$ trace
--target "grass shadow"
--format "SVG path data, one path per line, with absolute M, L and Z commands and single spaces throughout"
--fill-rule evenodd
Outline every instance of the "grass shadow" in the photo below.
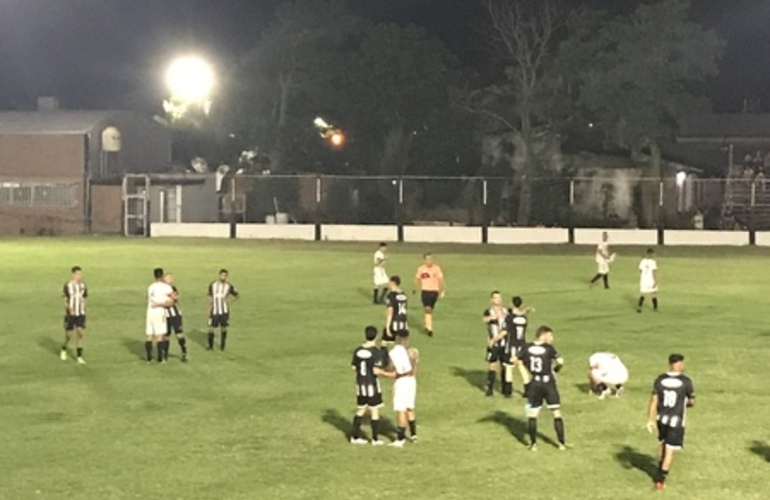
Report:
M 767 442 L 763 442 L 756 440 L 758 441 L 753 441 L 749 447 L 749 451 L 750 451 L 766 461 L 770 463 L 770 446 Z
M 645 473 L 650 479 L 655 480 L 657 475 L 658 465 L 658 460 L 653 456 L 643 453 L 632 447 L 625 445 L 618 445 L 618 450 L 614 456 L 616 461 L 625 469 L 636 469 Z
M 61 350 L 61 343 L 60 343 L 49 337 L 40 337 L 38 340 L 38 344 L 42 349 L 51 352 L 58 357 Z
M 577 390 L 583 394 L 589 394 L 591 389 L 591 385 L 588 383 L 576 383 L 578 384 L 574 384 L 574 386 Z
M 146 360 L 146 356 L 145 345 L 144 341 L 135 339 L 124 338 L 122 342 L 124 346 L 127 351 L 143 361 Z
M 459 367 L 451 367 L 451 374 L 456 377 L 464 378 L 469 384 L 483 392 L 486 390 L 487 376 L 487 371 L 476 369 L 470 370 Z
M 505 412 L 501 411 L 496 411 L 478 420 L 478 423 L 495 423 L 503 427 L 520 443 L 525 446 L 529 445 L 528 432 L 528 424 L 525 420 L 512 416 Z M 538 431 L 538 439 L 554 447 L 558 447 L 558 442 L 547 436 Z
M 322 422 L 330 425 L 339 431 L 343 436 L 346 441 L 349 439 L 351 423 L 348 419 L 344 417 L 335 409 L 325 409 L 321 418 Z
M 208 345 L 207 332 L 199 329 L 194 329 L 189 331 L 185 331 L 185 337 L 194 343 L 198 345 L 203 349 L 208 349 Z

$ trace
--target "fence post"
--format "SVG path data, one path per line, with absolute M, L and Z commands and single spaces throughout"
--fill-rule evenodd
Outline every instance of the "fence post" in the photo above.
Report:
M 233 239 L 237 239 L 237 229 L 236 200 L 236 181 L 235 176 L 231 177 L 230 190 L 230 202 L 229 225 L 229 238 Z
M 321 176 L 317 174 L 316 178 L 315 193 L 315 200 L 316 204 L 315 208 L 315 212 L 314 237 L 315 241 L 322 241 L 322 231 L 320 210 L 321 206 L 322 192 L 322 184 Z
M 403 178 L 399 177 L 396 183 L 397 184 L 396 195 L 396 205 L 395 209 L 397 229 L 397 242 L 404 242 L 403 212 Z
M 659 246 L 663 246 L 665 242 L 665 225 L 663 220 L 665 216 L 664 203 L 664 183 L 661 179 L 659 182 L 659 195 L 657 213 L 657 242 Z
M 570 179 L 569 190 L 569 207 L 567 216 L 568 218 L 567 222 L 568 230 L 568 244 L 574 244 L 575 242 L 574 211 L 575 191 L 575 183 L 574 179 Z
M 748 231 L 749 229 L 749 245 L 756 245 L 755 226 L 755 216 L 756 194 L 756 182 L 752 182 L 751 186 L 751 190 L 749 220 Z
M 488 243 L 489 215 L 488 204 L 488 182 L 485 177 L 482 181 L 482 217 L 481 238 L 483 245 Z

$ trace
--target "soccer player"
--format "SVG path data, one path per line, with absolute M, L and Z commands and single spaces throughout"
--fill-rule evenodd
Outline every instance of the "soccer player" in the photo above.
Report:
M 155 281 L 148 287 L 147 294 L 148 304 L 146 326 L 146 334 L 145 347 L 147 362 L 151 364 L 153 357 L 153 344 L 155 344 L 157 351 L 157 361 L 160 363 L 165 363 L 166 355 L 164 350 L 165 346 L 164 340 L 168 333 L 168 324 L 165 310 L 175 304 L 172 296 L 174 292 L 172 287 L 164 281 L 165 274 L 162 268 L 155 268 L 153 274 Z
M 388 286 L 389 280 L 385 265 L 387 258 L 386 254 L 387 250 L 387 244 L 382 241 L 374 254 L 373 283 L 374 281 L 373 298 L 373 302 L 375 305 L 385 303 L 386 296 L 388 292 Z
M 71 268 L 71 278 L 63 287 L 63 297 L 65 308 L 64 326 L 65 332 L 64 342 L 61 347 L 60 358 L 63 362 L 68 359 L 68 345 L 73 335 L 77 335 L 77 344 L 76 351 L 78 364 L 87 364 L 83 358 L 84 342 L 84 336 L 86 325 L 86 303 L 88 295 L 87 287 L 82 278 L 82 269 L 78 265 Z
M 612 261 L 614 256 L 610 253 L 608 241 L 608 234 L 606 231 L 602 233 L 602 240 L 597 246 L 595 256 L 595 260 L 598 266 L 597 273 L 590 282 L 591 287 L 600 279 L 603 279 L 604 288 L 609 290 L 609 276 L 610 268 L 609 266 Z
M 406 426 L 410 428 L 410 440 L 413 442 L 417 441 L 417 433 L 415 409 L 415 405 L 417 384 L 416 379 L 419 363 L 419 351 L 409 345 L 409 331 L 398 332 L 396 345 L 389 353 L 391 363 L 393 367 L 396 380 L 393 389 L 394 410 L 397 415 L 397 439 L 390 445 L 396 447 L 403 447 L 406 441 Z
M 220 342 L 220 350 L 225 351 L 230 316 L 230 301 L 238 298 L 239 294 L 234 287 L 228 280 L 229 272 L 225 269 L 220 269 L 218 280 L 211 283 L 208 288 L 209 312 L 208 350 L 214 350 L 215 329 L 219 328 L 221 333 Z
M 179 292 L 177 288 L 174 284 L 174 278 L 171 273 L 167 273 L 164 278 L 164 282 L 171 286 L 173 292 L 171 296 L 174 304 L 167 308 L 167 324 L 168 333 L 164 340 L 164 351 L 166 360 L 168 359 L 169 351 L 170 338 L 171 332 L 175 334 L 182 353 L 182 361 L 187 363 L 188 359 L 186 338 L 183 332 L 183 320 L 181 311 L 179 307 Z
M 439 298 L 444 298 L 446 290 L 446 285 L 442 269 L 434 261 L 431 253 L 424 254 L 424 262 L 418 269 L 415 276 L 415 288 L 413 294 L 418 287 L 421 291 L 421 297 L 424 308 L 424 332 L 431 337 L 433 336 L 433 323 L 432 319 L 433 311 Z
M 528 324 L 528 313 L 534 312 L 534 308 L 524 305 L 522 297 L 515 295 L 512 299 L 512 306 L 505 321 L 504 327 L 507 336 L 505 348 L 506 350 L 504 358 L 505 376 L 503 390 L 504 395 L 513 395 L 513 371 L 514 365 L 513 360 L 526 346 L 526 332 Z M 527 376 L 524 366 L 519 363 L 518 367 L 524 381 Z
M 673 462 L 675 452 L 683 447 L 684 439 L 686 409 L 695 405 L 695 392 L 692 380 L 683 373 L 685 368 L 684 356 L 680 354 L 670 354 L 669 359 L 669 371 L 658 376 L 654 383 L 648 409 L 647 430 L 652 434 L 657 428 L 658 438 L 660 443 L 658 476 L 655 482 L 655 489 L 660 490 L 665 489 L 665 483 Z
M 527 411 L 530 442 L 529 449 L 533 451 L 537 450 L 537 420 L 541 408 L 544 401 L 553 413 L 555 430 L 560 450 L 566 450 L 564 425 L 560 409 L 560 397 L 554 374 L 562 368 L 564 361 L 553 346 L 553 330 L 547 326 L 539 326 L 536 335 L 536 341 L 527 345 L 516 359 L 523 364 L 529 373 L 525 391 L 528 400 Z
M 354 351 L 351 367 L 355 374 L 357 390 L 357 410 L 353 421 L 350 442 L 354 444 L 367 444 L 366 440 L 361 437 L 360 431 L 363 418 L 368 411 L 371 416 L 372 445 L 379 446 L 385 444 L 379 438 L 379 411 L 383 404 L 382 392 L 378 376 L 395 377 L 395 373 L 383 370 L 383 359 L 380 352 L 375 345 L 375 341 L 377 334 L 377 328 L 373 326 L 366 326 L 365 335 L 366 342 L 360 346 Z
M 387 300 L 386 319 L 386 325 L 383 331 L 381 342 L 381 347 L 384 355 L 384 359 L 387 359 L 387 353 L 390 346 L 395 342 L 396 336 L 399 332 L 408 331 L 407 314 L 407 305 L 408 299 L 406 295 L 400 288 L 401 280 L 399 276 L 392 276 L 389 281 L 389 292 Z
M 606 352 L 598 352 L 590 355 L 588 374 L 591 390 L 599 399 L 603 399 L 610 395 L 614 392 L 615 396 L 619 397 L 623 391 L 623 385 L 627 383 L 628 379 L 628 371 L 626 367 L 618 356 L 612 353 Z
M 491 306 L 483 312 L 482 320 L 487 326 L 487 339 L 486 360 L 488 364 L 487 377 L 487 385 L 486 396 L 493 396 L 494 392 L 494 386 L 497 372 L 500 368 L 501 376 L 502 392 L 505 397 L 510 397 L 512 393 L 506 391 L 507 387 L 513 387 L 510 383 L 506 384 L 506 372 L 501 365 L 505 361 L 505 356 L 507 349 L 507 335 L 504 325 L 509 312 L 503 305 L 502 297 L 499 291 L 496 290 L 491 293 Z
M 637 312 L 641 314 L 646 295 L 650 295 L 652 298 L 653 310 L 658 311 L 658 300 L 657 296 L 658 288 L 657 264 L 654 258 L 654 250 L 651 248 L 647 248 L 646 257 L 642 259 L 639 265 L 640 277 L 640 294 L 637 307 Z

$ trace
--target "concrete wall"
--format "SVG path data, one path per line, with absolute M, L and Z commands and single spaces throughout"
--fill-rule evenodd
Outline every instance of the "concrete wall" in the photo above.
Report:
M 314 225 L 293 224 L 276 225 L 278 224 L 239 224 L 237 227 L 237 234 L 238 238 L 249 239 L 266 239 L 289 240 L 296 240 L 313 241 L 315 238 L 315 229 Z
M 665 244 L 674 246 L 681 245 L 712 246 L 740 246 L 749 244 L 749 236 L 748 232 L 740 231 L 708 231 L 686 230 L 665 231 Z
M 368 226 L 344 225 L 322 225 L 322 237 L 324 240 L 337 241 L 363 241 L 376 242 L 380 241 L 391 242 L 397 240 L 397 228 L 394 226 L 386 226 L 372 225 Z
M 488 233 L 488 242 L 492 244 L 563 244 L 568 243 L 568 230 L 559 228 L 499 228 L 491 227 Z
M 631 230 L 615 229 L 575 229 L 575 244 L 597 245 L 601 240 L 602 234 L 605 230 L 609 236 L 609 241 L 611 245 L 641 245 L 652 246 L 657 245 L 657 230 L 639 230 L 635 229 Z
M 179 224 L 173 223 L 163 224 L 153 223 L 151 226 L 151 233 L 152 237 L 196 237 L 219 238 L 228 238 L 230 233 L 228 224 L 210 223 L 212 224 L 200 223 L 185 223 Z

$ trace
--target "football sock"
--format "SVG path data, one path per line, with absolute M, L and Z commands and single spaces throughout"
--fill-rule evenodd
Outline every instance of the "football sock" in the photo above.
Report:
M 415 436 L 417 435 L 417 431 L 416 420 L 411 420 L 408 422 L 410 433 L 410 435 L 414 437 Z
M 603 276 L 600 274 L 596 274 L 591 280 L 591 282 L 592 284 L 597 282 Z
M 655 296 L 652 300 L 653 307 L 656 311 L 658 308 L 658 300 Z
M 645 298 L 644 296 L 640 296 L 638 302 L 638 308 L 641 308 L 643 306 Z
M 167 339 L 163 341 L 163 345 L 164 359 L 168 361 L 170 349 L 170 341 L 171 340 Z
M 160 362 L 164 360 L 164 351 L 163 346 L 164 348 L 164 342 L 161 340 L 156 343 L 157 355 L 157 361 Z
M 379 439 L 380 422 L 379 419 L 373 419 L 371 420 L 372 440 L 374 441 L 378 441 Z
M 224 351 L 226 347 L 227 335 L 227 330 L 222 330 L 221 333 L 221 338 L 220 347 L 222 351 Z
M 77 354 L 78 359 L 79 358 L 83 356 L 83 348 L 78 347 L 76 350 Z
M 565 444 L 565 435 L 563 419 L 561 418 L 555 418 L 554 421 L 554 427 L 557 437 L 559 443 L 563 445 Z
M 384 303 L 385 302 L 388 291 L 388 289 L 387 288 L 383 288 L 379 297 L 379 301 L 380 303 Z
M 433 331 L 432 320 L 432 314 L 425 314 L 424 321 L 425 329 L 429 331 Z
M 487 374 L 487 391 L 492 393 L 494 385 L 496 376 L 496 372 L 492 370 L 489 370 Z
M 669 471 L 665 470 L 663 470 L 662 465 L 659 469 L 659 480 L 661 483 L 665 483 L 666 480 L 669 473 Z
M 208 348 L 209 350 L 213 350 L 214 346 L 214 342 L 215 336 L 214 332 L 210 332 L 209 331 L 207 341 L 208 339 Z
M 147 361 L 152 361 L 152 342 L 148 340 L 148 341 L 145 342 L 145 346 L 146 356 Z
M 373 303 L 376 304 L 378 303 L 378 288 L 374 288 L 373 291 Z
M 185 336 L 180 338 L 178 338 L 178 343 L 180 347 L 182 354 L 186 355 L 187 353 L 186 340 Z
M 504 396 L 511 396 L 513 393 L 513 383 L 510 381 L 508 381 L 505 375 L 502 375 L 502 391 L 501 391 Z
M 608 274 L 604 274 L 602 277 L 604 285 L 605 288 L 609 288 L 609 281 Z
M 402 441 L 406 439 L 406 428 L 404 427 L 397 427 L 397 439 L 398 441 Z
M 528 431 L 530 439 L 530 444 L 535 445 L 537 438 L 537 418 L 528 418 Z
M 351 436 L 352 438 L 356 439 L 360 437 L 360 429 L 362 421 L 362 417 L 356 415 L 353 420 Z
M 600 383 L 595 386 L 594 391 L 596 395 L 601 395 L 607 388 L 606 384 Z

